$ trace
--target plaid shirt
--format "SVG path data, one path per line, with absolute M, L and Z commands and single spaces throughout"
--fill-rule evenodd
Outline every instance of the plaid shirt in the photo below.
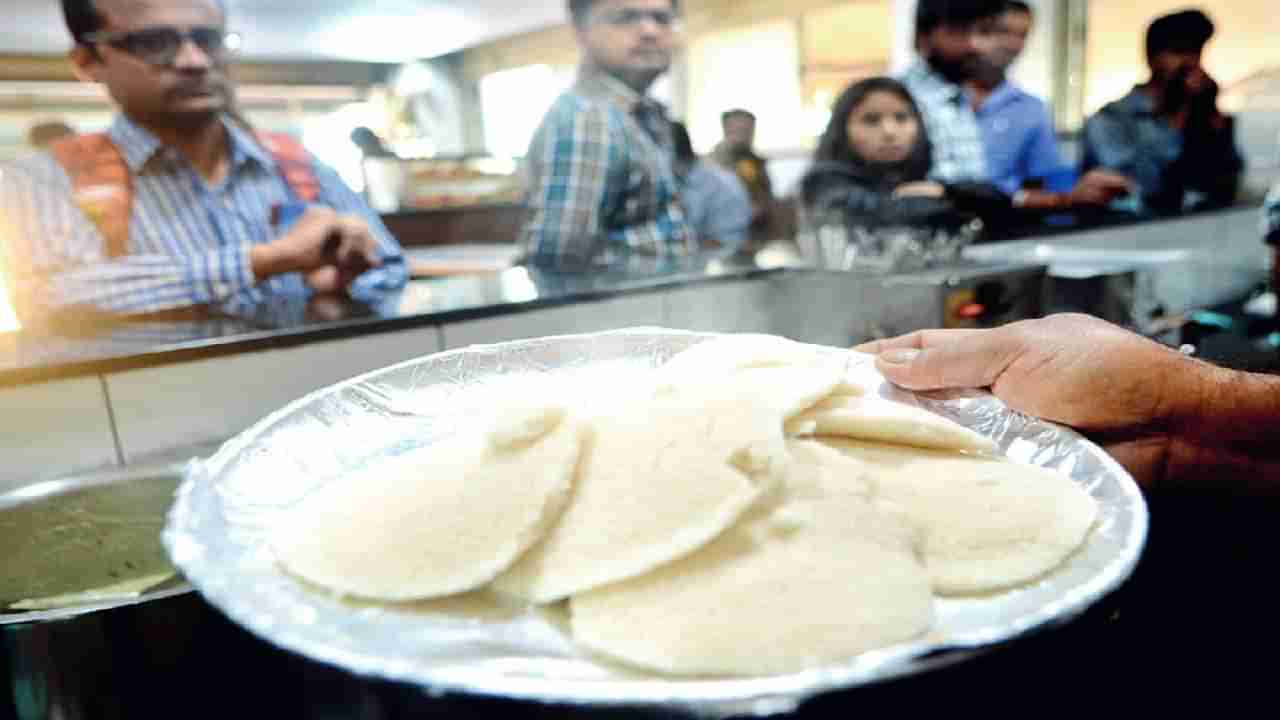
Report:
M 931 178 L 940 182 L 987 181 L 989 177 L 981 127 L 977 116 L 963 88 L 947 81 L 931 69 L 924 60 L 918 59 L 901 78 L 917 103 L 923 116 L 925 127 L 933 146 L 933 164 L 930 174 Z
M 526 202 L 530 216 L 521 234 L 532 264 L 543 267 L 568 268 L 616 262 L 634 254 L 665 258 L 686 255 L 693 251 L 694 237 L 680 203 L 678 182 L 673 167 L 673 146 L 669 122 L 661 105 L 640 95 L 615 79 L 584 69 L 575 86 L 556 101 L 533 138 L 528 156 L 530 187 Z
M 1276 184 L 1271 190 L 1263 206 L 1263 214 L 1262 231 L 1264 240 L 1269 244 L 1280 246 L 1280 184 Z
M 118 258 L 107 258 L 105 238 L 72 200 L 71 179 L 49 154 L 35 154 L 0 169 L 0 250 L 5 252 L 17 286 L 15 296 L 25 315 L 81 305 L 109 313 L 144 314 L 196 305 L 251 305 L 271 295 L 307 293 L 299 274 L 285 274 L 260 282 L 254 277 L 249 256 L 252 246 L 270 242 L 280 235 L 270 222 L 271 207 L 295 201 L 272 156 L 235 123 L 223 121 L 229 136 L 230 166 L 227 178 L 217 187 L 209 187 L 188 162 L 144 129 L 120 115 L 107 132 L 129 166 L 133 187 L 128 255 Z M 405 284 L 408 274 L 399 246 L 373 211 L 329 168 L 317 163 L 315 169 L 320 189 L 317 203 L 364 219 L 378 242 L 384 264 L 358 278 L 350 292 L 358 297 Z

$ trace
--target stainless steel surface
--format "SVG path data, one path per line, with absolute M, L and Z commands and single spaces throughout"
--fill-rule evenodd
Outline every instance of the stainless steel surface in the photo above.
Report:
M 1045 269 L 1042 264 L 1026 263 L 983 264 L 960 263 L 953 266 L 914 273 L 872 274 L 845 272 L 798 271 L 766 279 L 772 294 L 766 307 L 768 331 L 804 342 L 840 347 L 924 329 L 951 327 L 990 327 L 1041 315 Z M 983 316 L 967 319 L 956 316 L 959 306 L 988 300 Z
M 59 497 L 97 489 L 144 483 L 154 483 L 170 486 L 175 491 L 182 476 L 182 466 L 173 464 L 152 464 L 123 469 L 116 469 L 27 485 L 0 495 L 0 515 L 21 513 L 24 508 Z M 165 583 L 136 597 L 90 603 L 61 609 L 26 612 L 6 612 L 0 607 L 0 626 L 28 624 L 64 620 L 113 608 L 122 607 L 190 592 L 191 586 L 180 580 Z M 4 558 L 5 551 L 0 551 L 0 558 L 4 559 L 3 565 L 15 568 L 22 558 Z M 89 558 L 95 550 L 88 545 L 82 554 Z M 156 517 L 157 525 L 163 521 L 163 512 Z M 161 546 L 158 532 L 155 539 L 156 548 Z M 93 521 L 92 516 L 84 520 L 86 525 Z M 53 527 L 52 533 L 63 529 Z M 6 552 L 15 551 L 11 546 Z M 64 558 L 63 562 L 75 562 Z M 113 522 L 109 517 L 105 522 Z
M 972 243 L 982 232 L 983 224 L 977 220 L 958 228 L 948 229 L 908 226 L 879 226 L 849 219 L 843 211 L 837 210 L 828 218 L 820 218 L 817 223 L 801 221 L 802 229 L 796 239 L 800 254 L 807 266 L 820 270 L 857 271 L 882 274 L 910 272 L 952 265 L 956 262 L 962 249 Z
M 980 262 L 1019 262 L 1047 264 L 1049 281 L 1045 303 L 1047 311 L 1084 311 L 1142 331 L 1158 316 L 1170 316 L 1238 300 L 1267 279 L 1271 252 L 1260 240 L 1257 209 L 1241 209 L 1088 231 L 1039 240 L 1029 240 L 973 246 L 964 249 L 963 257 Z
M 361 675 L 413 683 L 436 695 L 459 693 L 596 707 L 653 706 L 710 716 L 765 715 L 789 711 L 814 695 L 926 671 L 944 662 L 954 662 L 1041 628 L 1070 621 L 1125 580 L 1133 570 L 1147 536 L 1147 511 L 1142 495 L 1130 477 L 1102 451 L 1069 430 L 1012 413 L 988 393 L 964 393 L 919 397 L 900 392 L 878 378 L 869 357 L 829 348 L 825 351 L 848 361 L 850 377 L 885 396 L 921 405 L 992 437 L 1011 460 L 1060 469 L 1086 488 L 1100 504 L 1100 520 L 1083 549 L 1043 580 L 1015 591 L 981 599 L 937 599 L 935 630 L 923 639 L 863 655 L 844 664 L 783 677 L 725 680 L 675 680 L 620 671 L 580 652 L 557 623 L 535 610 L 475 615 L 438 606 L 387 606 L 345 603 L 299 583 L 277 569 L 263 539 L 276 517 L 322 484 L 372 460 L 431 443 L 457 430 L 482 393 L 503 384 L 511 391 L 535 382 L 581 393 L 625 383 L 627 374 L 649 369 L 710 335 L 639 329 L 466 348 L 392 367 L 321 391 L 286 407 L 228 443 L 215 457 L 190 464 L 163 538 L 175 562 L 209 602 L 250 631 L 278 646 Z
M 0 716 L 9 708 L 19 719 L 130 717 L 119 701 L 129 681 L 127 673 L 144 670 L 149 660 L 163 666 L 186 651 L 190 626 L 192 589 L 183 579 L 177 578 L 135 597 L 91 603 L 58 610 L 0 614 L 0 667 L 8 672 L 0 694 Z M 62 496 L 132 483 L 167 483 L 175 488 L 181 477 L 181 467 L 163 464 L 97 473 L 29 485 L 0 495 L 0 514 L 22 512 L 24 507 Z M 4 558 L 4 549 L 0 548 L 1 567 L 15 568 L 19 558 Z

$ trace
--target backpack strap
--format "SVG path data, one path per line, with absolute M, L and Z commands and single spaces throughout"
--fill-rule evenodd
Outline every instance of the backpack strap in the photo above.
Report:
M 53 143 L 50 148 L 51 155 L 63 167 L 71 181 L 73 202 L 97 228 L 104 238 L 106 257 L 117 258 L 126 255 L 128 251 L 130 217 L 132 205 L 132 183 L 126 160 L 107 134 L 101 133 L 72 136 Z
M 133 193 L 132 181 L 126 160 L 109 136 L 105 132 L 73 136 L 57 141 L 50 148 L 51 155 L 64 169 L 71 181 L 73 202 L 97 228 L 105 241 L 106 257 L 115 259 L 128 254 Z M 320 188 L 314 160 L 299 141 L 285 134 L 260 132 L 254 134 L 273 157 L 284 180 L 297 199 L 305 203 L 315 202 L 319 196 Z
M 298 140 L 286 134 L 259 131 L 254 134 L 274 159 L 286 184 L 299 200 L 306 203 L 313 203 L 318 199 L 320 190 L 314 161 L 311 155 Z

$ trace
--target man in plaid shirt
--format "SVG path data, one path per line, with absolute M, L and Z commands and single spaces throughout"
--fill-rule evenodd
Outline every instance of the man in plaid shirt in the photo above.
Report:
M 528 155 L 530 186 L 527 202 L 530 216 L 521 234 L 533 266 L 556 269 L 576 269 L 615 262 L 636 254 L 666 259 L 691 254 L 695 240 L 680 203 L 670 124 L 663 107 L 645 94 L 654 81 L 669 69 L 677 34 L 678 8 L 676 0 L 569 0 L 569 7 L 584 59 L 576 85 L 556 101 L 533 138 Z

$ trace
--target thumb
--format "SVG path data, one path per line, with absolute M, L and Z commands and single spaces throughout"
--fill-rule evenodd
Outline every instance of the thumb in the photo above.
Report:
M 950 344 L 920 349 L 908 349 L 890 350 L 877 357 L 876 366 L 888 380 L 905 389 L 921 391 L 956 388 L 983 388 L 992 386 L 1009 363 L 1009 356 L 992 335 L 984 334 Z

